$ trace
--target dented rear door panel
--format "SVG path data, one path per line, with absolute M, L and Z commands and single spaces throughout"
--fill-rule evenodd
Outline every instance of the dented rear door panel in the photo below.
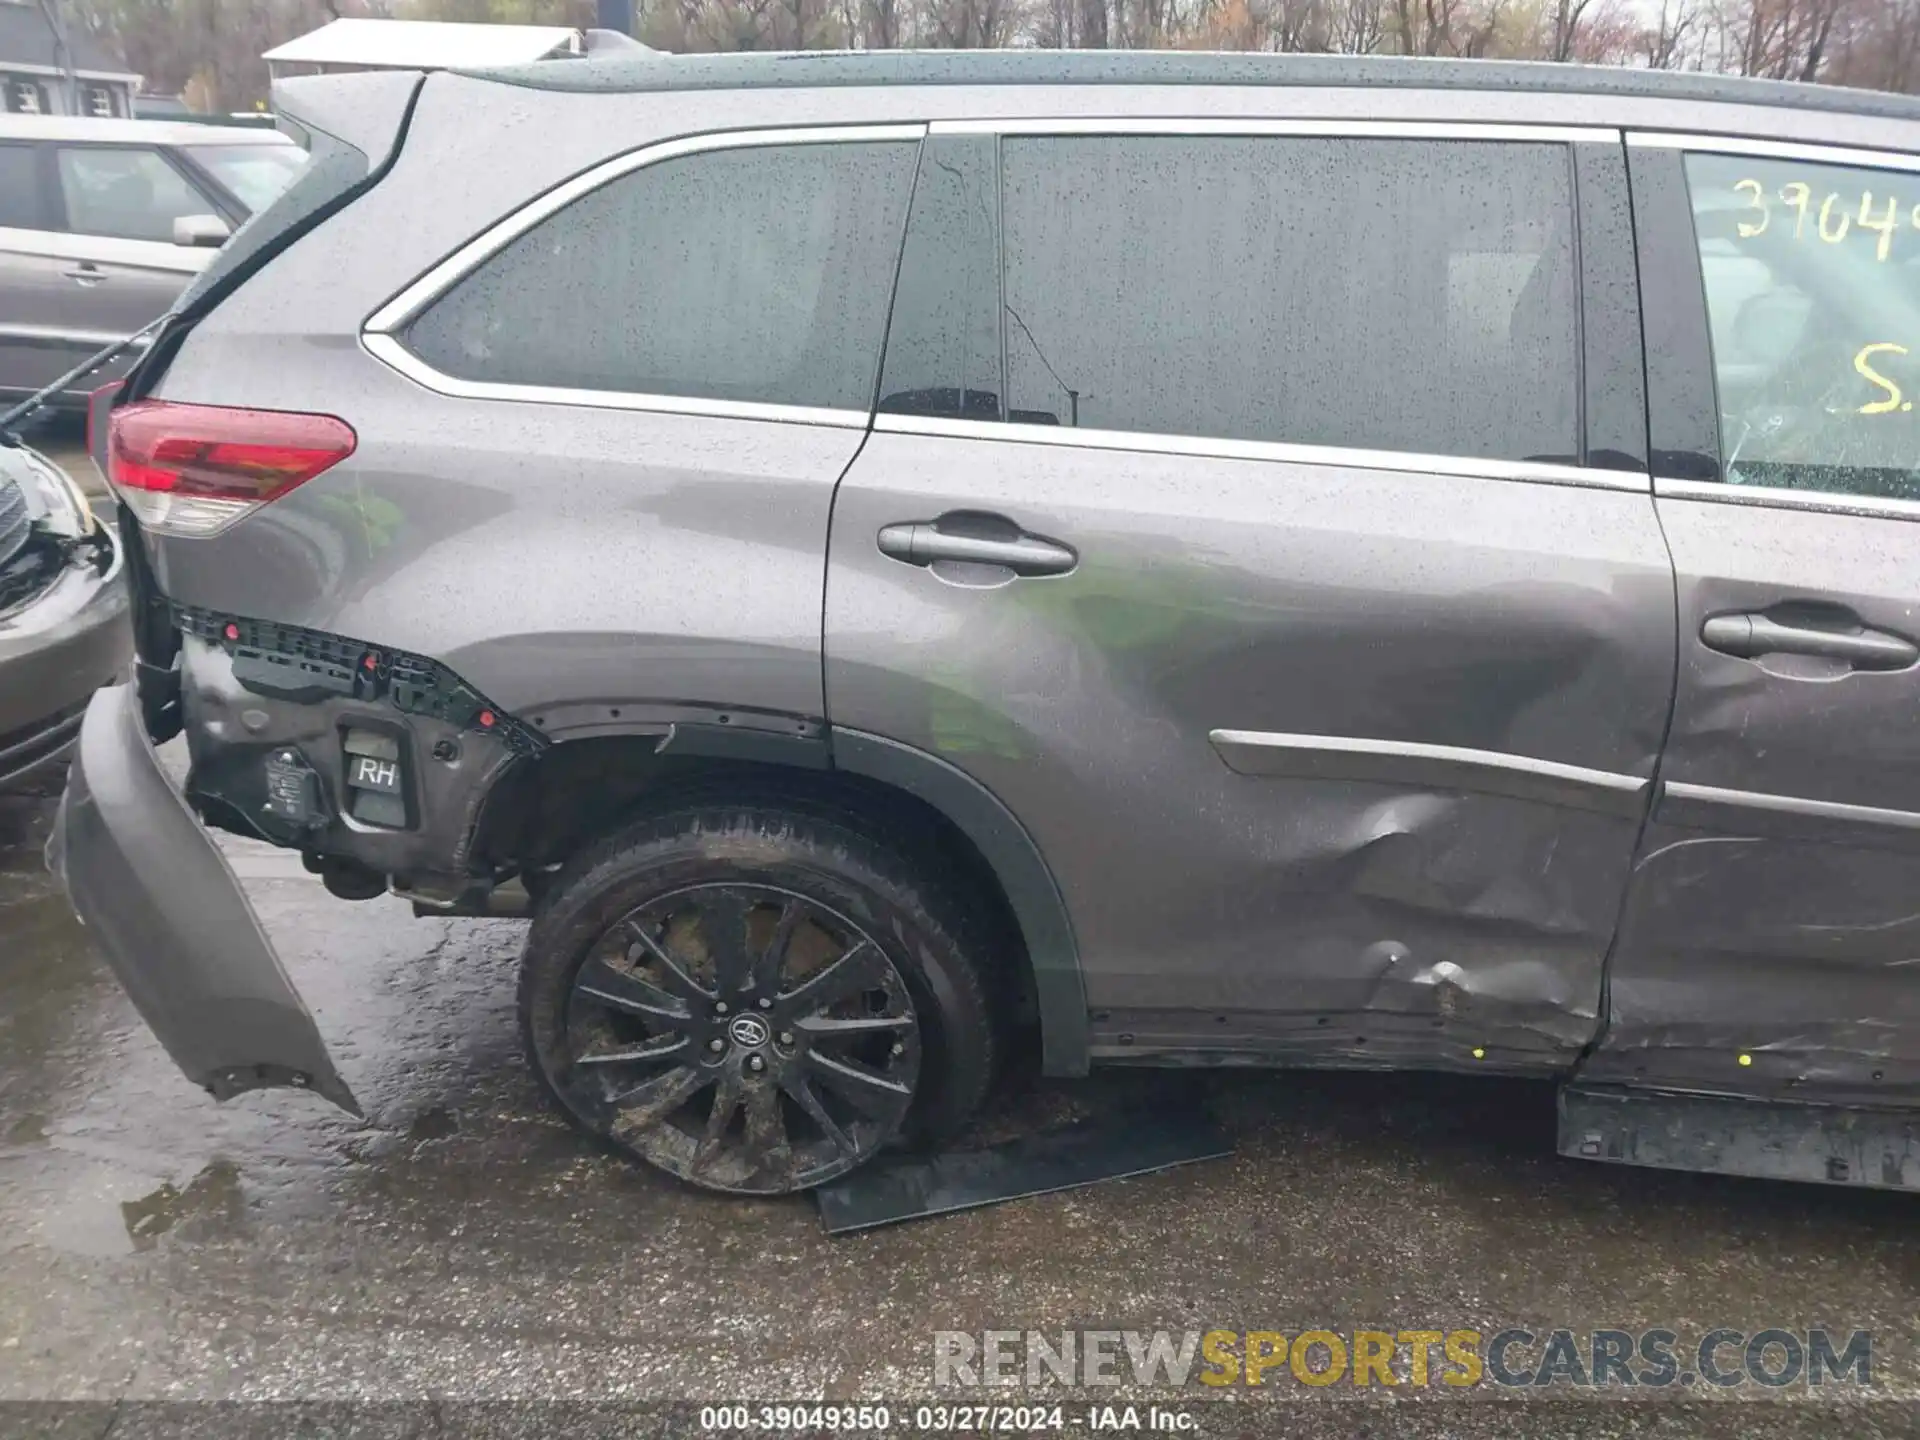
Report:
M 1220 1047 L 1366 1064 L 1490 1063 L 1564 1068 L 1596 1029 L 1602 976 L 1667 711 L 1673 617 L 1671 580 L 1648 496 L 1597 489 L 875 433 L 840 489 L 828 589 L 828 691 L 835 722 L 933 751 L 988 786 L 1033 834 L 1061 886 L 1077 937 L 1097 1056 Z M 948 582 L 880 555 L 874 536 L 887 523 L 968 507 L 1000 512 L 1080 550 L 1073 574 L 982 588 Z M 1354 737 L 1400 742 L 1385 753 L 1324 743 Z M 1519 758 L 1578 771 L 1571 779 L 1501 763 Z
M 1659 515 L 1677 568 L 1679 678 L 1659 797 L 1642 847 L 1610 972 L 1608 1026 L 1581 1078 L 1683 1090 L 1835 1102 L 1912 1104 L 1920 1095 L 1920 722 L 1920 505 L 1890 497 L 1912 484 L 1914 421 L 1896 406 L 1864 411 L 1884 394 L 1848 364 L 1861 344 L 1920 330 L 1916 290 L 1894 262 L 1878 269 L 1877 235 L 1796 234 L 1790 217 L 1766 227 L 1738 206 L 1803 179 L 1816 197 L 1863 185 L 1900 194 L 1915 189 L 1915 175 L 1868 169 L 1858 151 L 1831 158 L 1803 148 L 1784 158 L 1764 151 L 1706 159 L 1693 197 L 1682 150 L 1659 140 L 1630 147 L 1647 325 Z M 1797 631 L 1784 639 L 1725 633 L 1755 615 Z M 1820 347 L 1769 357 L 1753 343 L 1791 332 Z M 1781 332 L 1778 307 L 1797 293 L 1808 308 L 1805 329 Z M 1885 654 L 1793 653 L 1849 648 L 1848 634 Z M 1702 246 L 1727 268 L 1703 285 Z M 1746 307 L 1756 298 L 1774 314 L 1755 328 Z M 1738 151 L 1742 142 L 1701 140 L 1697 150 Z M 1818 408 L 1795 410 L 1792 394 L 1819 394 Z M 1799 452 L 1783 448 L 1795 434 L 1813 436 Z M 1880 361 L 1908 387 L 1911 371 Z M 1708 325 L 1707 296 L 1722 310 Z

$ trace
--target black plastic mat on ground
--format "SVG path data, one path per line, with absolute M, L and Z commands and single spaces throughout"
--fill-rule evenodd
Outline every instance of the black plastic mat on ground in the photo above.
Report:
M 825 1228 L 831 1234 L 841 1234 L 1139 1175 L 1230 1154 L 1233 1146 L 1205 1114 L 1187 1112 L 1105 1116 L 1022 1137 L 987 1149 L 880 1160 L 814 1192 Z

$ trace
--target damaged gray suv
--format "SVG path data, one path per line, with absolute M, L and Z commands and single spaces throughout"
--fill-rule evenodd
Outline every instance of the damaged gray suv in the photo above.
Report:
M 720 1191 L 786 1193 L 842 1175 L 892 1143 L 952 1137 L 1023 1050 L 1054 1076 L 1108 1063 L 1458 1069 L 1558 1078 L 1567 1155 L 1908 1188 L 1920 1183 L 1920 915 L 1920 101 L 1760 82 L 1569 68 L 1154 53 L 584 59 L 488 73 L 346 75 L 286 82 L 277 105 L 313 161 L 206 272 L 103 411 L 101 460 L 119 497 L 139 650 L 133 681 L 93 700 L 52 850 L 80 915 L 182 1071 L 217 1096 L 286 1085 L 357 1103 L 205 827 L 293 848 L 339 897 L 399 894 L 430 913 L 529 915 L 519 1005 L 532 1066 L 574 1121 L 670 1174 Z M 192 760 L 182 796 L 152 748 L 183 729 Z

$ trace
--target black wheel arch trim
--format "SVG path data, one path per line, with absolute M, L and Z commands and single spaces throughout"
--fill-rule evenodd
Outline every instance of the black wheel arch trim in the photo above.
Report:
M 1064 1077 L 1086 1075 L 1090 1065 L 1088 1014 L 1079 956 L 1068 911 L 1049 867 L 1026 829 L 997 796 L 951 763 L 916 748 L 862 731 L 834 726 L 829 731 L 834 767 L 902 790 L 927 803 L 955 825 L 978 850 L 1002 886 L 1026 945 L 1041 1028 L 1043 1075 Z

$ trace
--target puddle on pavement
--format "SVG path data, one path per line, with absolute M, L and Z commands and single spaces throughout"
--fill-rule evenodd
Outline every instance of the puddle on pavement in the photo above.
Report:
M 240 1234 L 244 1228 L 245 1204 L 238 1167 L 218 1159 L 199 1171 L 182 1190 L 167 1182 L 151 1193 L 119 1205 L 126 1233 L 134 1251 L 152 1250 L 158 1238 L 179 1226 L 188 1238 L 228 1238 Z
M 456 1112 L 445 1106 L 434 1106 L 419 1112 L 409 1127 L 408 1138 L 416 1142 L 448 1138 L 460 1132 Z

